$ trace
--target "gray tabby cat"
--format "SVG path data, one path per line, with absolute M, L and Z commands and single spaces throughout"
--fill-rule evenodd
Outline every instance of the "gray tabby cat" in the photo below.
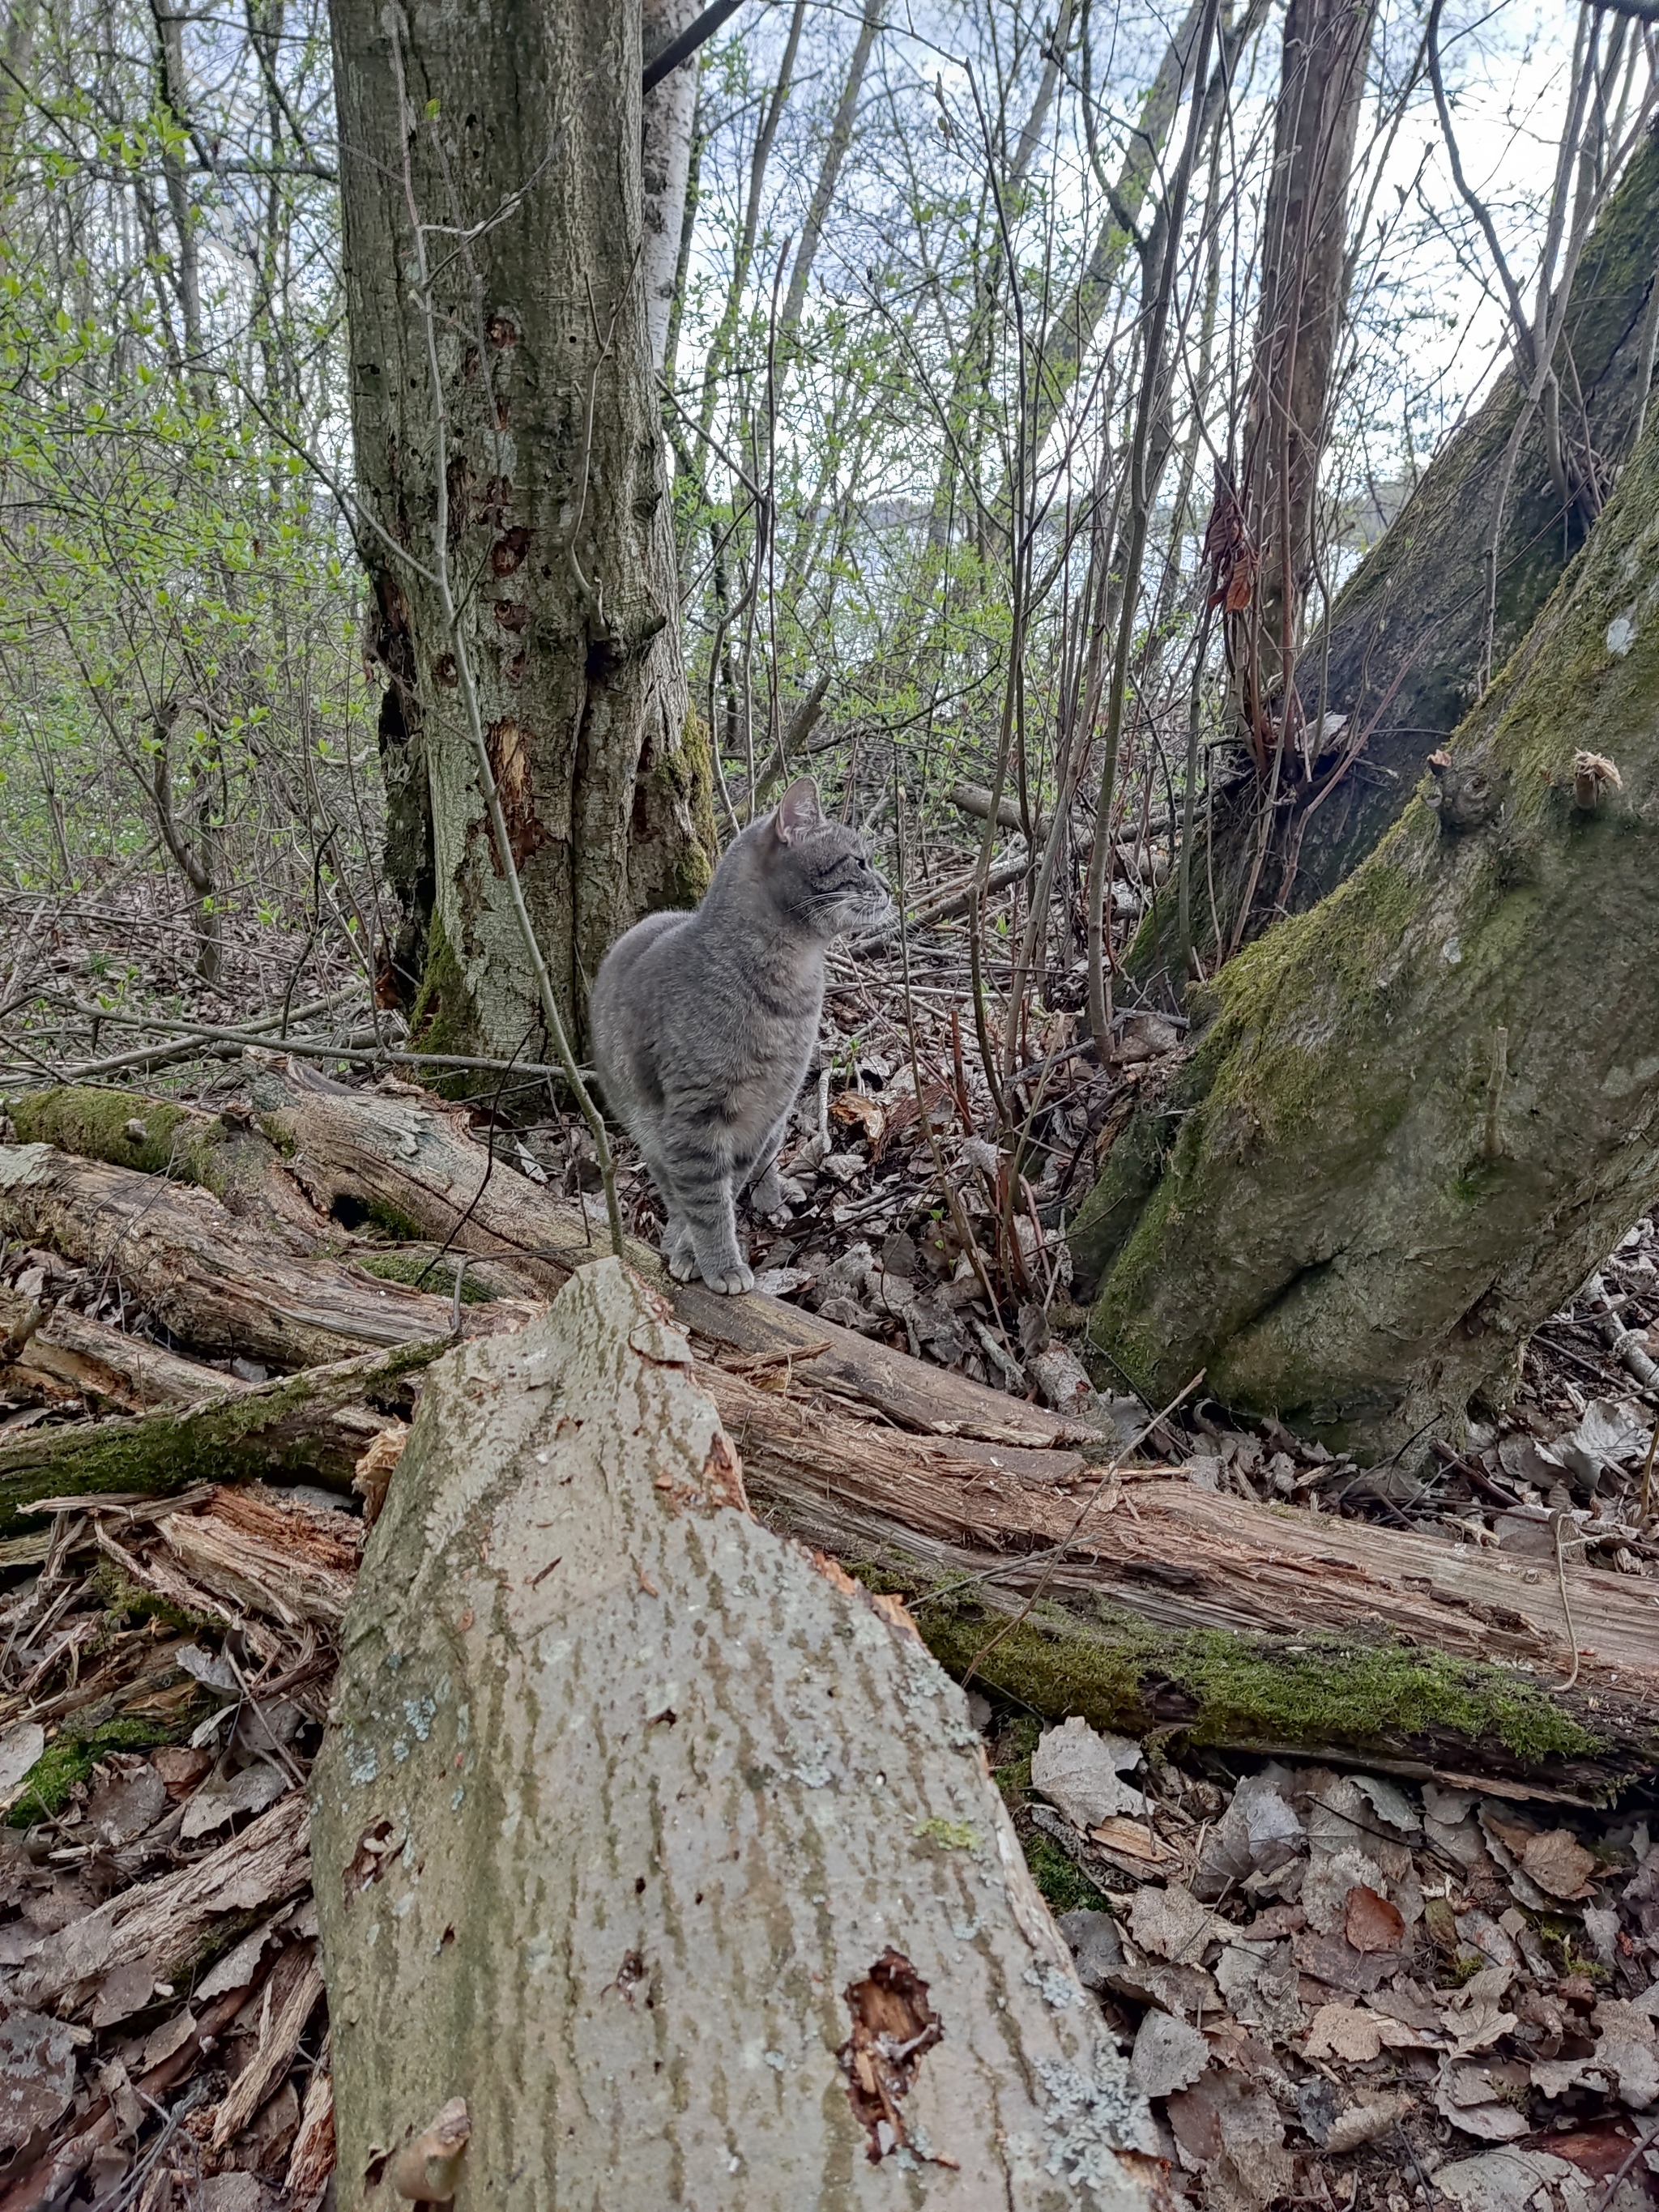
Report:
M 815 782 L 801 778 L 787 791 L 775 811 L 744 830 L 725 854 L 697 910 L 652 914 L 623 935 L 605 957 L 592 995 L 591 1022 L 594 1057 L 607 1104 L 636 1141 L 668 1215 L 662 1250 L 677 1280 L 698 1272 L 713 1289 L 731 1294 L 750 1290 L 754 1279 L 737 1245 L 734 1198 L 752 1182 L 757 1211 L 773 1212 L 781 1201 L 774 1164 L 817 1036 L 827 945 L 841 932 L 878 926 L 891 914 L 891 901 L 855 832 L 823 817 Z

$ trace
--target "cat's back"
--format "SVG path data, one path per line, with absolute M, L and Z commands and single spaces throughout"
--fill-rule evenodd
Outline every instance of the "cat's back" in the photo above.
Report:
M 617 1113 L 626 1113 L 628 1096 L 641 1088 L 641 1048 L 648 1045 L 657 1030 L 660 961 L 674 937 L 694 918 L 684 911 L 667 910 L 648 915 L 615 942 L 602 962 L 590 1000 L 590 1024 L 595 1060 L 602 1083 Z

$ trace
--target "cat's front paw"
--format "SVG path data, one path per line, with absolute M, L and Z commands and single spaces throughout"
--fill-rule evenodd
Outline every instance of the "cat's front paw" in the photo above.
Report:
M 698 1262 L 692 1245 L 688 1238 L 680 1243 L 665 1256 L 668 1269 L 674 1280 L 684 1283 L 691 1280 L 699 1272 Z
M 729 1261 L 714 1261 L 702 1267 L 704 1282 L 715 1291 L 726 1295 L 738 1295 L 753 1290 L 755 1279 L 753 1272 L 741 1259 L 734 1258 Z

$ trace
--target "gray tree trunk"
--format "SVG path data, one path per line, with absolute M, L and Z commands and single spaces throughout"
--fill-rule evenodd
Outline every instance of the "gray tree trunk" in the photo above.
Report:
M 585 1270 L 512 1346 L 439 1363 L 367 1554 L 348 1623 L 332 1731 L 316 1768 L 312 1844 L 331 2019 L 341 2203 L 388 2209 L 428 2154 L 444 2168 L 424 2190 L 473 2208 L 687 2205 L 720 2212 L 945 2203 L 968 2212 L 1150 2206 L 1152 2124 L 1029 1877 L 960 1697 L 897 1610 L 748 1516 L 737 1459 L 664 1304 L 610 1259 Z
M 1263 860 L 1251 930 L 1315 904 L 1352 873 L 1403 812 L 1429 760 L 1473 703 L 1481 657 L 1493 487 L 1523 398 L 1512 368 L 1504 369 L 1485 403 L 1450 435 L 1425 471 L 1409 501 L 1337 597 L 1328 632 L 1308 649 L 1299 678 L 1304 719 L 1345 715 L 1308 787 L 1291 786 Z M 1604 495 L 1630 453 L 1652 382 L 1659 228 L 1659 137 L 1649 137 L 1632 162 L 1581 256 L 1559 353 L 1563 394 L 1583 398 L 1575 447 L 1581 487 L 1587 473 Z M 1586 532 L 1579 499 L 1565 503 L 1552 473 L 1545 423 L 1538 416 L 1522 439 L 1498 548 L 1498 588 L 1494 659 L 1499 665 L 1520 645 Z M 1260 786 L 1251 778 L 1216 793 L 1214 835 L 1193 860 L 1194 884 L 1213 879 L 1224 940 L 1236 921 L 1259 825 Z M 1138 973 L 1173 963 L 1177 932 L 1174 893 L 1161 898 L 1130 959 Z M 1195 902 L 1194 938 L 1208 953 L 1213 945 L 1203 894 Z M 1352 743 L 1363 738 L 1356 758 L 1342 767 Z M 1563 405 L 1570 429 L 1577 409 Z
M 1091 1334 L 1156 1403 L 1203 1369 L 1212 1394 L 1375 1455 L 1395 1451 L 1455 1425 L 1474 1393 L 1500 1403 L 1513 1382 L 1519 1349 L 1659 1191 L 1659 419 L 1654 419 L 1580 558 L 1502 676 L 1457 732 L 1435 776 L 1367 861 L 1318 908 L 1279 923 L 1225 968 L 1199 1000 L 1196 1041 L 1166 1097 L 1147 1102 L 1115 1147 L 1073 1235 L 1080 1270 L 1100 1281 Z M 1623 787 L 1577 750 L 1588 735 L 1615 766 Z
M 380 732 L 388 799 L 387 875 L 402 914 L 384 986 L 413 1006 L 422 1037 L 543 1057 L 539 1014 L 477 781 L 465 708 L 470 675 L 530 909 L 558 988 L 574 1012 L 617 931 L 649 907 L 691 902 L 708 878 L 708 760 L 688 721 L 661 434 L 648 363 L 641 150 L 639 9 L 623 0 L 495 0 L 483 10 L 444 0 L 404 13 L 367 0 L 332 4 L 361 545 L 375 595 L 371 645 L 387 677 Z M 453 634 L 432 572 L 445 545 L 459 608 Z M 419 300 L 416 220 L 431 272 L 432 327 Z
M 642 277 L 646 297 L 648 362 L 653 376 L 662 371 L 678 276 L 684 220 L 690 174 L 698 74 L 695 60 L 671 72 L 644 100 L 642 162 L 644 240 Z M 647 58 L 666 46 L 690 25 L 701 11 L 702 0 L 641 0 L 641 44 Z

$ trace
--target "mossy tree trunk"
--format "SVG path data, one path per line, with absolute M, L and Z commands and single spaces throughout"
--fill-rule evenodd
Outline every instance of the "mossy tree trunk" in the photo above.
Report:
M 482 8 L 445 0 L 388 11 L 374 0 L 332 0 L 361 547 L 374 590 L 371 647 L 386 678 L 380 735 L 388 795 L 387 875 L 401 909 L 381 988 L 415 1009 L 422 1032 L 471 1048 L 546 1056 L 536 996 L 486 819 L 470 729 L 469 678 L 532 915 L 566 1006 L 575 1015 L 607 944 L 639 912 L 695 898 L 708 872 L 707 763 L 687 709 L 660 427 L 648 362 L 642 222 L 640 9 L 620 0 L 490 0 Z M 449 568 L 453 624 L 434 574 L 442 554 Z M 419 245 L 429 272 L 430 315 L 422 302 Z
M 1094 1339 L 1156 1403 L 1203 1369 L 1213 1395 L 1376 1455 L 1455 1426 L 1475 1393 L 1500 1402 L 1513 1384 L 1521 1346 L 1659 1192 L 1659 418 L 1654 418 L 1586 547 L 1518 653 L 1451 742 L 1449 760 L 1370 859 L 1320 907 L 1269 929 L 1200 995 L 1189 1057 L 1162 1098 L 1147 1101 L 1116 1146 L 1073 1233 L 1079 1268 L 1100 1285 L 1090 1325 Z M 1586 736 L 1617 765 L 1623 788 L 1574 772 Z
M 1327 635 L 1310 644 L 1298 675 L 1304 721 L 1316 724 L 1322 712 L 1348 719 L 1327 741 L 1312 778 L 1285 787 L 1259 876 L 1251 934 L 1282 911 L 1304 911 L 1334 889 L 1365 859 L 1405 810 L 1428 759 L 1473 704 L 1482 656 L 1495 487 L 1523 398 L 1513 369 L 1504 370 L 1484 404 L 1452 434 L 1425 470 L 1410 499 L 1336 599 Z M 1522 439 L 1498 543 L 1494 666 L 1518 647 L 1585 535 L 1586 522 L 1630 454 L 1651 378 L 1659 208 L 1659 137 L 1647 137 L 1614 193 L 1579 261 L 1559 356 L 1569 449 L 1577 466 L 1565 495 L 1553 476 L 1544 422 L 1537 415 Z M 1213 879 L 1224 943 L 1231 934 L 1256 852 L 1261 791 L 1253 775 L 1217 791 L 1210 848 L 1194 855 L 1193 884 Z M 1131 957 L 1138 972 L 1175 967 L 1178 918 L 1173 889 L 1159 900 Z M 1194 937 L 1207 957 L 1214 946 L 1203 894 L 1196 902 Z M 1351 745 L 1364 735 L 1357 758 L 1341 767 Z

